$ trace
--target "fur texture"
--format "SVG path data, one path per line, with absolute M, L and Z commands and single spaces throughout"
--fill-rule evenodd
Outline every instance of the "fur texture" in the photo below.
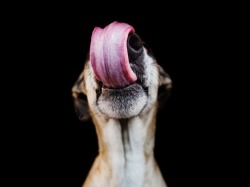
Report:
M 159 98 L 160 93 L 157 92 L 161 86 L 163 93 L 168 93 L 171 87 L 171 81 L 169 76 L 159 65 L 149 49 L 143 45 L 142 50 L 142 55 L 132 63 L 130 64 L 132 69 L 138 77 L 137 82 L 122 88 L 110 88 L 105 86 L 95 78 L 92 68 L 88 58 L 86 61 L 85 67 L 72 89 L 76 111 L 80 120 L 85 120 L 91 117 L 95 126 L 99 145 L 99 153 L 84 183 L 83 187 L 165 187 L 167 186 L 162 176 L 158 166 L 155 160 L 153 151 L 154 147 L 154 140 L 156 124 L 156 115 L 158 107 Z M 86 95 L 86 101 L 80 97 L 78 97 L 82 94 Z

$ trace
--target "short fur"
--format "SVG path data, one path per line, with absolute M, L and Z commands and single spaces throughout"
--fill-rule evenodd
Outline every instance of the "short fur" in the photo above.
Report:
M 143 46 L 143 55 L 138 62 L 131 63 L 131 67 L 136 74 L 138 78 L 137 82 L 124 88 L 114 89 L 108 88 L 102 85 L 94 76 L 93 70 L 88 59 L 87 60 L 84 69 L 72 89 L 76 112 L 81 120 L 85 120 L 91 117 L 95 126 L 98 139 L 99 149 L 99 153 L 82 187 L 167 187 L 159 168 L 155 160 L 153 151 L 154 147 L 154 140 L 156 124 L 156 117 L 159 101 L 159 97 L 168 93 L 171 87 L 171 80 L 167 73 L 159 65 L 149 49 Z M 86 100 L 79 96 L 82 94 L 87 95 Z M 158 93 L 160 86 L 162 93 Z

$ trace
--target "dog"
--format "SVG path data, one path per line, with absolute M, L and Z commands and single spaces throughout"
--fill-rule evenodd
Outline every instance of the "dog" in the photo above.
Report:
M 92 118 L 96 131 L 98 139 L 99 152 L 85 181 L 82 187 L 166 187 L 167 185 L 162 175 L 154 156 L 154 142 L 156 123 L 156 117 L 160 101 L 171 91 L 172 83 L 171 78 L 157 62 L 151 50 L 135 31 L 133 27 L 126 23 L 114 21 L 104 28 L 95 27 L 92 33 L 89 53 L 83 70 L 78 79 L 72 87 L 72 94 L 76 113 L 80 120 L 86 120 Z

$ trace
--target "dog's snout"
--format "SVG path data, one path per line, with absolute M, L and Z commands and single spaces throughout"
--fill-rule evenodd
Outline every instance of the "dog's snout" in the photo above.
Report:
M 143 49 L 142 41 L 140 37 L 135 33 L 130 33 L 128 37 L 127 44 L 128 55 L 129 57 L 130 62 L 132 62 L 136 60 L 136 59 L 142 55 Z

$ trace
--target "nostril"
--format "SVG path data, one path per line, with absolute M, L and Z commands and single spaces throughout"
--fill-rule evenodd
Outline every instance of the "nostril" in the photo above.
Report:
M 128 43 L 129 47 L 137 51 L 142 47 L 142 42 L 140 38 L 137 34 L 133 33 L 134 34 L 130 34 L 128 37 Z
M 127 44 L 128 54 L 130 61 L 131 62 L 132 62 L 138 58 L 138 57 L 142 55 L 142 51 L 143 47 L 142 49 L 143 44 L 142 46 L 142 41 L 140 37 L 135 33 L 130 33 L 127 40 Z

